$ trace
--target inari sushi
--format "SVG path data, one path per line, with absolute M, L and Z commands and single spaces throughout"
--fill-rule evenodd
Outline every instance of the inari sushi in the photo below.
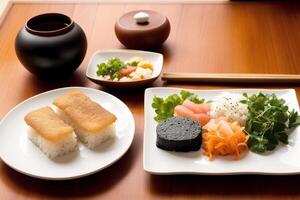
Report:
M 77 143 L 76 136 L 72 127 L 67 124 L 61 119 L 59 117 L 50 107 L 44 107 L 33 111 L 27 114 L 24 119 L 26 123 L 30 128 L 28 132 L 28 136 L 31 141 L 45 153 L 48 157 L 52 159 L 59 156 L 63 155 L 76 150 L 77 148 Z
M 65 121 L 67 123 L 73 127 L 79 139 L 89 148 L 93 148 L 97 146 L 110 138 L 113 138 L 115 135 L 115 126 L 116 116 L 105 109 L 100 105 L 96 103 L 80 91 L 71 91 L 62 96 L 57 98 L 53 103 L 57 108 L 57 112 Z

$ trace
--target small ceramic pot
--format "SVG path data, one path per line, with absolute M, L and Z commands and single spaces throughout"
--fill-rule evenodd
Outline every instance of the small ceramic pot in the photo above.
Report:
M 115 32 L 118 39 L 123 45 L 129 48 L 136 49 L 143 49 L 150 50 L 155 49 L 161 46 L 165 41 L 168 37 L 170 32 L 170 25 L 169 21 L 167 17 L 157 12 L 149 10 L 139 10 L 135 11 L 132 11 L 125 14 L 119 18 L 115 25 Z M 138 15 L 142 16 L 139 20 Z
M 15 48 L 17 56 L 26 69 L 37 76 L 48 78 L 57 78 L 62 77 L 71 73 L 77 69 L 81 63 L 85 55 L 87 48 L 87 40 L 84 32 L 81 27 L 77 24 L 69 17 L 65 15 L 57 13 L 48 13 L 33 17 L 28 21 L 24 27 L 22 27 L 17 36 L 15 42 Z

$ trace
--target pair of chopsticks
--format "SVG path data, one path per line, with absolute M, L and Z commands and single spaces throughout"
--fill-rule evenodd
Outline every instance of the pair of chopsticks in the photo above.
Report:
M 251 83 L 300 83 L 300 75 L 290 74 L 259 74 L 239 73 L 163 73 L 162 78 L 163 81 L 174 82 L 217 82 L 240 83 L 244 82 Z

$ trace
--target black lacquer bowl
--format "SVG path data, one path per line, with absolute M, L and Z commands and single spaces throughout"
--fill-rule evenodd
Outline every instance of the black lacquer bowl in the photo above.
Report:
M 45 78 L 59 78 L 68 75 L 77 69 L 81 63 L 85 55 L 87 47 L 87 40 L 84 32 L 81 27 L 77 24 L 69 17 L 65 15 L 57 13 L 49 13 L 32 17 L 19 32 L 16 38 L 15 44 L 15 48 L 17 56 L 26 69 L 37 76 Z

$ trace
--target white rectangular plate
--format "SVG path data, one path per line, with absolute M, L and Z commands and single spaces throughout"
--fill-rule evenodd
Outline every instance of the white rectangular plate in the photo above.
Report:
M 184 89 L 176 88 L 150 88 L 145 91 L 145 117 L 144 140 L 144 153 L 143 158 L 144 170 L 150 173 L 155 174 L 167 175 L 168 174 L 194 174 L 217 175 L 246 174 L 262 174 L 277 175 L 300 174 L 300 139 L 299 128 L 292 130 L 289 136 L 289 145 L 279 145 L 274 151 L 263 154 L 256 154 L 249 151 L 242 159 L 236 160 L 226 157 L 216 157 L 213 161 L 209 161 L 207 157 L 203 155 L 202 150 L 186 153 L 174 152 L 162 150 L 156 147 L 156 129 L 157 123 L 153 118 L 155 115 L 154 109 L 151 107 L 153 96 L 165 97 L 177 93 Z M 294 109 L 299 112 L 299 107 L 296 95 L 295 90 L 291 89 L 278 90 L 258 89 L 217 90 L 193 90 L 187 89 L 208 100 L 212 100 L 223 92 L 240 93 L 246 92 L 250 94 L 261 92 L 266 93 L 275 93 L 278 97 L 286 100 L 286 102 L 290 109 Z

